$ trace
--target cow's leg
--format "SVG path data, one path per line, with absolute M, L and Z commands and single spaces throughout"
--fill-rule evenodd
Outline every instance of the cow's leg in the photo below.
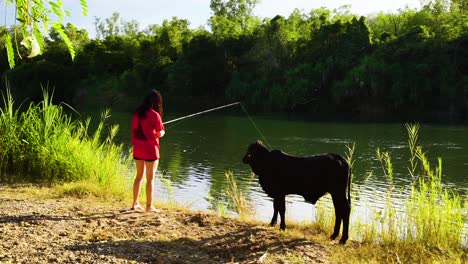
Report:
M 350 216 L 351 206 L 348 200 L 347 199 L 343 199 L 345 200 L 343 208 L 343 229 L 342 236 L 340 240 L 340 244 L 345 244 L 348 238 L 349 224 Z
M 333 194 L 332 193 L 333 206 L 334 204 L 335 220 L 334 231 L 332 235 L 329 237 L 333 240 L 337 237 L 338 237 L 340 229 L 341 222 L 343 218 L 343 206 L 340 202 L 343 200 L 337 196 L 339 195 Z
M 281 219 L 280 226 L 280 230 L 284 230 L 286 228 L 285 219 L 285 209 L 286 211 L 285 202 L 285 195 L 282 195 L 284 196 L 278 197 L 278 209 Z
M 272 226 L 276 225 L 277 221 L 278 211 L 279 210 L 278 201 L 279 201 L 277 197 L 274 197 L 273 204 L 273 208 L 274 210 L 272 219 L 270 223 L 270 226 Z
M 334 239 L 339 235 L 340 226 L 342 221 L 343 221 L 343 232 L 342 237 L 340 240 L 340 244 L 345 244 L 348 238 L 349 219 L 350 211 L 350 206 L 347 199 L 346 198 L 345 194 L 343 192 L 343 195 L 332 195 L 333 202 L 335 211 L 335 222 L 334 231 L 330 238 L 333 240 Z

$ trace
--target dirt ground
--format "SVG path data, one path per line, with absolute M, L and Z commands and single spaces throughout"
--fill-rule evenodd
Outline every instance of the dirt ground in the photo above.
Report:
M 297 235 L 279 231 L 275 228 L 267 227 L 266 223 L 257 223 L 242 221 L 232 218 L 227 218 L 204 212 L 193 212 L 188 210 L 162 207 L 160 213 L 147 213 L 130 211 L 121 203 L 98 203 L 96 199 L 56 198 L 40 198 L 30 195 L 25 188 L 0 185 L 0 263 L 328 263 L 329 245 L 318 242 L 313 235 Z

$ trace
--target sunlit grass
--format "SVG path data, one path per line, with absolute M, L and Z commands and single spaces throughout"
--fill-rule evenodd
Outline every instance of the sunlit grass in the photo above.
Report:
M 457 193 L 443 186 L 442 181 L 442 158 L 437 158 L 437 165 L 432 165 L 422 148 L 417 143 L 419 126 L 415 124 L 406 124 L 410 154 L 408 172 L 411 184 L 405 189 L 397 188 L 394 183 L 393 172 L 393 166 L 390 153 L 377 149 L 376 157 L 380 162 L 383 173 L 387 179 L 387 191 L 383 203 L 383 209 L 373 210 L 373 215 L 367 219 L 368 223 L 357 223 L 363 241 L 388 244 L 399 243 L 418 244 L 448 250 L 460 251 L 463 247 L 462 235 L 464 224 L 466 205 L 464 205 L 461 196 Z M 400 210 L 395 200 L 397 196 L 403 197 L 406 193 L 407 199 Z
M 404 207 L 401 213 L 397 212 L 393 198 L 399 192 L 393 182 L 391 158 L 389 152 L 377 153 L 377 158 L 381 161 L 384 173 L 388 178 L 388 188 L 387 197 L 383 214 L 378 220 L 382 225 L 379 240 L 389 243 L 403 242 L 412 244 L 420 243 L 429 247 L 435 247 L 447 250 L 460 250 L 462 246 L 463 218 L 463 204 L 459 194 L 442 186 L 442 158 L 439 157 L 435 166 L 431 164 L 423 149 L 417 144 L 419 126 L 408 124 L 406 126 L 408 132 L 410 156 L 408 169 L 412 184 Z
M 123 153 L 121 145 L 114 144 L 113 140 L 118 131 L 118 126 L 106 127 L 105 122 L 110 112 L 105 110 L 93 134 L 89 130 L 90 118 L 85 121 L 72 118 L 72 115 L 67 113 L 64 105 L 53 104 L 52 97 L 45 90 L 43 93 L 44 99 L 38 103 L 32 103 L 24 110 L 17 106 L 8 90 L 6 94 L 2 94 L 3 106 L 0 110 L 0 181 L 11 183 L 30 182 L 48 186 L 67 183 L 63 188 L 63 194 L 107 196 L 111 193 L 115 196 L 123 198 L 125 194 L 124 188 L 127 180 L 129 159 Z
M 408 172 L 411 184 L 405 188 L 397 188 L 393 180 L 393 166 L 390 153 L 377 150 L 376 157 L 381 163 L 383 174 L 388 178 L 387 190 L 381 209 L 373 209 L 367 219 L 361 219 L 356 223 L 350 223 L 354 228 L 354 234 L 360 236 L 356 238 L 360 242 L 359 246 L 342 250 L 347 251 L 346 257 L 342 256 L 343 252 L 333 255 L 337 262 L 346 263 L 359 263 L 363 258 L 369 262 L 382 263 L 438 263 L 442 262 L 457 263 L 464 263 L 468 258 L 466 245 L 463 240 L 463 232 L 464 224 L 467 220 L 467 204 L 458 193 L 442 185 L 442 158 L 437 158 L 437 164 L 433 165 L 417 141 L 419 128 L 418 124 L 406 124 L 410 154 Z M 397 196 L 406 198 L 403 205 L 397 205 Z M 376 195 L 375 199 L 383 199 Z
M 227 188 L 228 202 L 229 200 L 228 206 L 242 218 L 248 217 L 253 215 L 253 208 L 251 203 L 247 199 L 244 192 L 239 188 L 232 172 L 226 172 L 225 176 L 227 180 Z

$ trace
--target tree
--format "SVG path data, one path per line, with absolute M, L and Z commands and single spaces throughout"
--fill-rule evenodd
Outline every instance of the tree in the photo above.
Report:
M 111 36 L 117 36 L 120 34 L 121 30 L 121 25 L 123 21 L 120 18 L 120 13 L 116 12 L 114 12 L 111 17 L 107 18 L 103 21 L 102 22 L 100 18 L 95 17 L 94 25 L 96 30 L 97 38 L 101 38 L 104 39 Z
M 10 8 L 15 10 L 15 16 L 17 21 L 14 21 L 15 25 L 19 21 L 19 27 L 13 27 L 13 32 L 10 31 L 2 32 L 5 37 L 5 45 L 10 68 L 15 67 L 15 57 L 13 45 L 13 37 L 17 46 L 18 42 L 30 51 L 28 57 L 33 57 L 41 54 L 44 46 L 44 38 L 49 32 L 50 25 L 52 26 L 62 38 L 65 42 L 72 59 L 74 58 L 75 52 L 72 43 L 64 30 L 63 21 L 66 16 L 70 16 L 70 12 L 63 9 L 63 0 L 52 0 L 48 1 L 36 0 L 6 0 L 6 9 Z M 80 0 L 83 15 L 87 16 L 87 4 L 86 0 Z M 21 41 L 15 38 L 18 29 L 24 37 Z M 50 14 L 54 14 L 58 19 L 54 20 L 51 19 Z M 18 52 L 20 59 L 22 58 Z
M 258 19 L 253 16 L 253 9 L 259 0 L 210 0 L 210 7 L 213 12 L 213 15 L 210 19 L 209 23 L 211 26 L 213 34 L 217 40 L 221 40 L 228 37 L 232 38 L 236 38 L 242 34 L 252 32 L 254 28 L 258 23 Z
M 467 0 L 452 0 L 450 4 L 450 9 L 452 13 L 458 12 L 460 16 L 461 15 L 466 15 L 466 13 L 468 10 L 468 3 L 465 1 Z
M 95 17 L 94 25 L 96 30 L 96 34 L 98 39 L 105 39 L 109 37 L 122 36 L 127 36 L 135 38 L 139 35 L 139 23 L 135 20 L 127 21 L 120 17 L 120 13 L 114 12 L 110 17 L 103 20 L 99 18 Z
M 139 25 L 138 21 L 134 20 L 130 20 L 132 21 L 125 21 L 122 26 L 123 27 L 122 31 L 123 30 L 124 35 L 131 37 L 135 37 L 138 35 L 139 31 Z
M 166 54 L 173 60 L 180 56 L 182 52 L 183 45 L 187 43 L 191 40 L 192 36 L 191 32 L 189 28 L 189 21 L 184 19 L 180 19 L 176 17 L 172 17 L 171 21 L 167 20 L 164 20 L 158 36 L 160 42 L 163 47 Z

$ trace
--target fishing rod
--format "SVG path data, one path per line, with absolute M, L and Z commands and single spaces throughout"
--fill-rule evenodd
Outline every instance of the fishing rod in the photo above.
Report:
M 239 104 L 240 104 L 240 102 L 236 102 L 234 103 L 233 103 L 221 106 L 206 110 L 192 114 L 178 118 L 168 121 L 167 121 L 163 123 L 164 125 L 181 120 L 192 117 L 206 113 L 217 110 L 228 107 L 233 106 Z
M 169 121 L 163 122 L 164 125 L 181 120 L 199 115 L 213 111 L 225 108 L 239 104 L 245 113 L 256 130 L 262 138 L 263 139 L 265 144 L 271 149 L 271 147 L 263 134 L 260 130 L 256 125 L 252 118 L 244 107 L 241 103 L 242 102 L 237 102 L 233 103 L 217 107 L 206 110 L 192 114 L 178 118 Z

